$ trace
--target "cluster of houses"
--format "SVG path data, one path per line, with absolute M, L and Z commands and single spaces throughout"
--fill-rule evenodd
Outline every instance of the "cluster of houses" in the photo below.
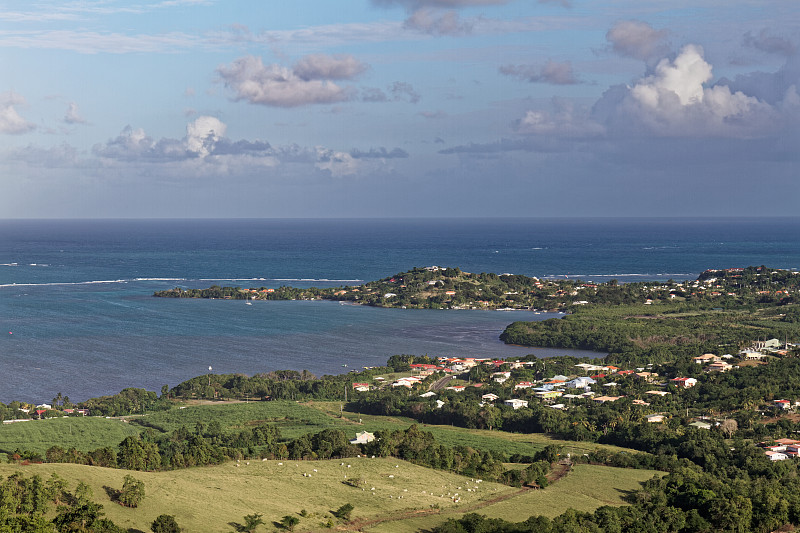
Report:
M 40 419 L 44 419 L 47 412 L 54 410 L 53 406 L 51 404 L 44 403 L 34 406 L 24 405 L 18 408 L 18 410 L 28 414 L 30 418 L 23 418 L 3 420 L 3 424 L 7 424 L 21 422 L 25 422 Z M 71 415 L 76 415 L 89 416 L 89 409 L 70 408 L 56 408 L 56 410 L 63 413 L 68 416 Z
M 798 458 L 800 455 L 800 440 L 786 438 L 774 440 L 774 443 L 760 443 L 760 445 L 765 451 L 765 455 L 772 461 L 785 460 L 791 458 Z

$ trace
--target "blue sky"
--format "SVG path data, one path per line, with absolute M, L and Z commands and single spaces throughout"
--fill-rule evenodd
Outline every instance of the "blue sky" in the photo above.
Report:
M 90 217 L 645 216 L 722 216 L 797 215 L 800 196 L 800 8 L 795 1 L 715 0 L 291 0 L 87 0 L 73 1 L 4 1 L 0 17 L 0 218 Z

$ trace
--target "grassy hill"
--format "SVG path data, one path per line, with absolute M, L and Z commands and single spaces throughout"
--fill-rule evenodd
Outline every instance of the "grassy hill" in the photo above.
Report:
M 165 472 L 133 472 L 133 476 L 145 483 L 145 499 L 138 509 L 124 508 L 110 501 L 103 487 L 120 488 L 127 471 L 67 464 L 19 465 L 0 464 L 0 475 L 5 476 L 20 470 L 27 475 L 38 474 L 47 479 L 53 471 L 64 478 L 72 489 L 80 479 L 92 487 L 95 501 L 103 504 L 107 516 L 119 525 L 133 530 L 148 531 L 151 523 L 160 513 L 172 514 L 186 531 L 232 531 L 247 514 L 262 513 L 267 524 L 260 531 L 273 529 L 271 523 L 288 514 L 300 517 L 299 531 L 321 530 L 335 509 L 346 503 L 354 505 L 353 517 L 362 520 L 366 531 L 387 532 L 416 531 L 472 510 L 489 515 L 523 519 L 532 514 L 556 515 L 571 507 L 588 511 L 607 504 L 621 505 L 624 492 L 637 489 L 640 482 L 656 474 L 651 471 L 580 465 L 569 475 L 546 489 L 525 491 L 502 485 L 474 480 L 453 474 L 421 467 L 393 459 L 370 459 L 365 457 L 346 460 L 312 461 L 253 461 Z M 364 480 L 360 488 L 344 485 L 345 476 Z M 305 508 L 307 517 L 298 515 Z
M 43 455 L 49 447 L 56 445 L 66 449 L 73 446 L 80 451 L 88 451 L 107 446 L 114 448 L 126 437 L 148 428 L 169 434 L 182 426 L 193 429 L 198 422 L 208 425 L 213 421 L 219 422 L 225 432 L 263 423 L 274 423 L 280 430 L 283 439 L 293 439 L 307 433 L 317 432 L 329 428 L 343 429 L 354 437 L 356 432 L 368 431 L 405 429 L 416 422 L 410 418 L 367 415 L 339 410 L 342 402 L 311 402 L 276 401 L 244 403 L 224 402 L 186 406 L 165 411 L 114 419 L 94 417 L 70 417 L 0 425 L 0 452 L 10 453 L 18 448 L 37 452 Z M 489 451 L 497 451 L 508 454 L 532 455 L 550 444 L 563 445 L 565 453 L 586 453 L 601 448 L 614 452 L 622 451 L 637 452 L 628 449 L 586 442 L 563 441 L 543 434 L 522 434 L 499 431 L 473 430 L 450 426 L 424 425 L 423 429 L 432 433 L 438 441 L 449 446 L 462 445 Z
M 5 424 L 0 425 L 0 453 L 10 453 L 18 449 L 28 450 L 44 454 L 49 447 L 56 445 L 66 449 L 73 447 L 82 451 L 88 451 L 108 446 L 115 447 L 128 436 L 137 434 L 141 429 L 119 420 L 94 417 L 66 417 Z

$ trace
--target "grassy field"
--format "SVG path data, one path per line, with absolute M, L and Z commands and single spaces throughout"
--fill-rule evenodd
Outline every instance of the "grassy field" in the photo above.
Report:
M 93 417 L 71 417 L 0 425 L 0 452 L 10 453 L 19 448 L 44 454 L 50 446 L 57 445 L 66 449 L 73 446 L 84 452 L 107 446 L 116 447 L 124 438 L 148 427 L 168 433 L 184 426 L 192 430 L 199 421 L 207 425 L 213 421 L 218 421 L 225 432 L 263 423 L 271 423 L 278 427 L 284 440 L 292 439 L 328 428 L 341 428 L 352 438 L 359 431 L 402 430 L 417 422 L 409 418 L 366 415 L 341 410 L 342 402 L 312 402 L 274 401 L 276 402 L 222 403 L 190 406 L 128 417 L 122 420 Z M 483 450 L 512 454 L 532 455 L 549 444 L 564 445 L 564 453 L 583 454 L 602 447 L 611 451 L 633 451 L 613 446 L 557 440 L 542 434 L 518 434 L 499 431 L 475 430 L 439 425 L 419 425 L 423 430 L 431 432 L 438 441 L 449 446 L 463 445 Z
M 322 529 L 322 524 L 332 516 L 329 512 L 348 502 L 354 505 L 353 517 L 368 519 L 410 511 L 429 510 L 434 505 L 447 509 L 474 504 L 486 498 L 516 491 L 511 487 L 485 482 L 475 483 L 466 478 L 445 472 L 428 469 L 393 459 L 354 458 L 349 460 L 304 462 L 253 461 L 159 473 L 133 472 L 134 477 L 144 482 L 146 495 L 143 504 L 137 509 L 124 508 L 110 501 L 103 487 L 121 488 L 126 471 L 66 464 L 48 464 L 19 467 L 12 465 L 0 465 L 0 475 L 7 476 L 20 468 L 26 475 L 38 474 L 45 478 L 53 472 L 66 479 L 72 490 L 80 479 L 93 487 L 95 501 L 103 504 L 106 515 L 120 526 L 148 532 L 153 519 L 163 513 L 175 515 L 178 522 L 186 531 L 233 531 L 235 523 L 243 523 L 244 514 L 263 513 L 265 521 L 277 521 L 286 514 L 297 514 L 304 508 L 310 516 L 301 519 L 299 530 Z M 351 487 L 343 483 L 345 477 L 364 479 L 362 488 Z M 457 504 L 452 501 L 456 492 L 461 501 Z M 261 531 L 274 529 L 270 526 Z
M 599 449 L 605 449 L 615 453 L 621 451 L 638 453 L 634 450 L 610 445 L 560 440 L 544 434 L 522 434 L 493 430 L 466 429 L 452 426 L 418 424 L 423 430 L 431 432 L 438 442 L 451 446 L 459 445 L 470 446 L 477 449 L 512 454 L 532 455 L 550 444 L 564 446 L 564 453 L 580 454 Z M 310 402 L 304 405 L 320 411 L 337 420 L 337 424 L 349 424 L 353 432 L 366 430 L 373 432 L 379 429 L 404 429 L 417 422 L 410 418 L 363 415 L 345 411 L 343 420 L 339 418 L 341 402 Z
M 139 429 L 119 420 L 91 417 L 67 417 L 6 424 L 0 425 L 0 453 L 4 452 L 9 453 L 19 449 L 34 451 L 43 455 L 50 446 L 57 445 L 66 449 L 72 447 L 82 451 L 88 451 L 107 446 L 116 447 L 125 437 L 138 433 Z
M 146 497 L 138 509 L 124 508 L 110 501 L 104 487 L 119 489 L 128 471 L 67 464 L 30 465 L 22 467 L 0 464 L 0 475 L 5 476 L 20 470 L 26 475 L 38 474 L 46 479 L 53 471 L 66 480 L 72 490 L 80 479 L 92 487 L 95 501 L 102 504 L 107 516 L 119 525 L 137 531 L 147 531 L 154 518 L 163 513 L 174 515 L 184 531 L 233 531 L 246 514 L 262 513 L 267 524 L 259 531 L 274 530 L 272 524 L 288 513 L 300 517 L 299 531 L 321 530 L 333 511 L 347 502 L 354 506 L 353 517 L 364 521 L 364 530 L 380 533 L 396 533 L 416 531 L 473 510 L 489 516 L 517 520 L 536 514 L 555 516 L 570 507 L 589 512 L 603 505 L 621 505 L 623 495 L 654 475 L 652 471 L 618 469 L 599 466 L 579 465 L 566 477 L 546 489 L 525 491 L 429 469 L 392 459 L 354 458 L 343 462 L 338 460 L 306 462 L 284 461 L 245 461 L 218 466 L 157 473 L 133 472 L 134 477 L 144 482 Z M 343 483 L 345 477 L 363 479 L 362 488 L 351 487 Z M 301 518 L 299 514 L 304 508 L 308 515 Z M 509 498 L 495 503 L 490 501 L 503 497 Z M 425 517 L 420 513 L 435 513 Z
M 589 513 L 604 505 L 625 505 L 623 497 L 629 492 L 640 488 L 643 481 L 665 473 L 646 470 L 635 470 L 589 465 L 576 465 L 570 474 L 543 490 L 531 490 L 496 503 L 478 507 L 473 511 L 494 518 L 501 518 L 512 521 L 522 521 L 533 515 L 543 515 L 552 518 L 571 508 Z M 466 510 L 448 509 L 437 515 L 419 518 L 385 522 L 364 530 L 373 533 L 410 533 L 430 528 L 443 522 L 448 518 L 459 518 Z
M 198 422 L 208 424 L 214 421 L 219 422 L 225 432 L 265 423 L 275 424 L 280 430 L 283 438 L 292 439 L 306 433 L 313 432 L 345 423 L 344 421 L 337 421 L 315 409 L 312 409 L 293 401 L 275 401 L 273 402 L 227 403 L 223 402 L 199 405 L 191 405 L 166 411 L 155 412 L 131 420 L 132 423 L 151 427 L 169 434 L 183 425 L 192 430 Z

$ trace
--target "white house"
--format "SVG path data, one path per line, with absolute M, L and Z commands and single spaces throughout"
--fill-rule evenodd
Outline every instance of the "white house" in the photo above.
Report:
M 785 460 L 788 459 L 788 455 L 786 453 L 766 450 L 765 453 L 770 460 L 773 461 Z
M 363 431 L 356 434 L 356 438 L 350 440 L 350 443 L 355 444 L 365 444 L 374 440 L 375 440 L 374 434 L 366 431 Z
M 596 380 L 589 377 L 579 377 L 565 383 L 566 388 L 584 388 L 588 386 L 596 383 Z
M 528 407 L 528 401 L 519 399 L 509 399 L 511 400 L 506 400 L 505 399 L 504 404 L 511 406 L 514 410 L 524 407 Z

